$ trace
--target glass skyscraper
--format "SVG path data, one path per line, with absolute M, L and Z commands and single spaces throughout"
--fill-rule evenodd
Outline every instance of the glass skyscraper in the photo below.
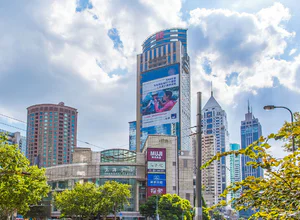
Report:
M 187 53 L 187 30 L 180 28 L 173 28 L 158 32 L 148 37 L 143 44 L 143 52 L 137 56 L 137 109 L 136 132 L 136 151 L 142 151 L 143 147 L 148 135 L 153 134 L 173 135 L 177 136 L 178 144 L 178 149 L 190 151 L 190 78 L 189 57 Z
M 244 149 L 249 145 L 258 140 L 259 138 L 262 134 L 262 128 L 258 118 L 255 118 L 251 110 L 248 102 L 248 111 L 245 115 L 245 120 L 241 121 L 241 128 L 240 126 L 241 134 L 241 148 Z M 252 160 L 252 159 L 242 154 L 241 159 L 241 168 L 242 180 L 243 180 L 249 176 L 253 176 L 257 178 L 259 177 L 263 177 L 263 171 L 260 167 L 256 169 L 252 168 L 252 166 L 247 166 L 246 164 L 247 162 Z M 251 210 L 248 210 L 244 211 L 240 211 L 239 213 L 240 217 L 245 217 L 247 218 L 251 216 L 251 215 L 255 212 Z
M 215 99 L 211 91 L 211 97 L 205 105 L 202 110 L 202 129 L 204 135 L 209 135 L 213 134 L 215 137 L 215 152 L 219 153 L 224 152 L 229 150 L 229 136 L 227 119 L 227 115 L 226 113 Z M 215 199 L 216 199 L 215 203 L 219 202 L 224 198 L 220 198 L 220 194 L 225 190 L 226 186 L 230 184 L 230 175 L 229 170 L 230 162 L 229 158 L 222 157 L 221 159 L 217 161 L 217 166 L 216 164 L 217 169 L 216 176 L 216 192 Z M 227 199 L 228 200 L 230 199 L 229 195 Z

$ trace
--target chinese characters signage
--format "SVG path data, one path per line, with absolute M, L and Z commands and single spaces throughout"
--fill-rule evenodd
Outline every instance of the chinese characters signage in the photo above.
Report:
M 157 195 L 166 194 L 166 188 L 164 187 L 148 187 L 147 190 L 148 197 L 152 196 L 153 195 Z
M 159 40 L 164 38 L 164 32 L 162 31 L 163 32 L 156 33 L 156 40 Z
M 165 173 L 166 166 L 165 162 L 164 162 L 148 161 L 147 166 L 148 173 Z
M 164 174 L 148 174 L 148 179 L 147 183 L 148 187 L 150 186 L 165 187 L 166 185 L 166 175 Z
M 135 176 L 136 174 L 136 170 L 135 166 L 100 166 L 100 175 L 103 176 Z
M 147 153 L 147 161 L 165 161 L 166 159 L 166 149 L 156 148 L 148 148 Z

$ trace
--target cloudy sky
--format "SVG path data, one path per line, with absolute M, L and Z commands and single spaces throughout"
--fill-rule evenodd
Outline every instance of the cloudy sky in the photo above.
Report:
M 78 138 L 104 148 L 119 147 L 128 147 L 128 122 L 135 120 L 136 55 L 141 52 L 141 44 L 150 34 L 171 27 L 188 27 L 188 50 L 191 60 L 193 125 L 195 125 L 195 100 L 197 91 L 202 91 L 204 104 L 208 99 L 210 94 L 210 82 L 213 82 L 215 96 L 228 115 L 230 142 L 240 143 L 240 133 L 239 126 L 247 109 L 247 100 L 249 99 L 255 115 L 261 122 L 264 134 L 276 132 L 285 120 L 290 120 L 288 112 L 280 109 L 268 112 L 262 110 L 265 104 L 283 105 L 289 107 L 294 111 L 300 111 L 300 7 L 296 0 L 254 0 L 250 1 L 236 0 L 90 0 L 50 0 L 22 1 L 0 1 L 0 113 L 26 121 L 26 108 L 31 105 L 41 103 L 58 103 L 62 100 L 67 105 L 77 108 L 79 113 Z M 0 127 L 12 131 L 18 130 L 3 124 L 25 129 L 24 124 L 0 116 Z M 280 144 L 272 150 L 276 155 L 281 156 Z M 79 142 L 78 146 L 88 146 Z

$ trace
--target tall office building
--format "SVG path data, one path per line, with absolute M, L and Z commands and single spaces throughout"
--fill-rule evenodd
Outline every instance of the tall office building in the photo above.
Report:
M 216 140 L 215 149 L 216 153 L 220 152 L 224 152 L 229 150 L 229 135 L 228 128 L 227 117 L 226 113 L 215 99 L 212 91 L 210 98 L 202 110 L 202 117 L 203 135 L 214 135 Z M 219 196 L 230 183 L 230 174 L 229 170 L 230 162 L 229 158 L 222 157 L 221 160 L 217 161 L 217 184 L 216 197 L 218 198 L 218 202 L 222 200 Z M 227 200 L 231 199 L 229 194 L 227 199 Z
M 241 180 L 241 156 L 239 155 L 230 155 L 230 180 L 231 184 L 236 182 L 240 182 Z M 230 146 L 230 151 L 236 151 L 240 150 L 240 145 L 235 143 L 231 143 Z M 231 198 L 237 198 L 240 196 L 240 192 L 239 191 L 235 193 L 231 193 Z
M 7 137 L 7 143 L 13 145 L 11 144 L 16 145 L 14 144 L 18 145 L 19 148 L 21 152 L 25 155 L 26 155 L 26 137 L 23 136 L 22 137 L 20 132 L 11 132 L 1 129 L 0 128 L 0 133 L 4 133 Z
M 254 116 L 251 109 L 250 111 L 250 106 L 248 101 L 248 111 L 245 115 L 245 120 L 241 121 L 241 128 L 240 126 L 241 134 L 241 148 L 244 149 L 249 145 L 258 140 L 259 138 L 262 134 L 262 128 L 260 123 L 258 119 L 254 117 Z M 247 162 L 252 160 L 252 159 L 242 154 L 241 159 L 241 168 L 242 180 L 243 180 L 249 176 L 253 176 L 257 178 L 259 177 L 263 177 L 263 171 L 260 167 L 256 169 L 252 168 L 252 166 L 247 166 L 246 164 Z M 239 217 L 249 218 L 253 213 L 254 215 L 254 211 L 249 209 L 245 211 L 243 210 L 239 212 Z
M 258 140 L 261 135 L 262 137 L 262 128 L 258 118 L 255 118 L 251 110 L 248 102 L 248 111 L 245 115 L 245 120 L 241 122 L 241 128 L 240 126 L 241 132 L 241 148 L 244 149 L 249 145 Z M 252 160 L 252 159 L 246 156 L 242 155 L 241 158 L 242 176 L 242 180 L 249 176 L 259 177 L 263 177 L 263 170 L 260 168 L 255 169 L 250 166 L 246 166 L 247 162 Z
M 131 121 L 133 122 L 129 122 L 129 150 L 134 151 L 136 151 L 136 121 Z
M 143 52 L 137 56 L 137 118 L 136 122 L 137 134 L 137 144 L 136 142 L 137 151 L 142 151 L 145 141 L 150 134 L 176 135 L 178 138 L 178 150 L 190 150 L 190 140 L 189 136 L 190 132 L 190 78 L 189 57 L 187 53 L 187 29 L 173 28 L 158 32 L 148 37 L 143 44 Z
M 47 167 L 62 164 L 68 164 L 72 162 L 72 153 L 77 144 L 77 115 L 78 113 L 76 109 L 71 107 L 65 106 L 63 102 L 58 103 L 60 104 L 40 104 L 31 106 L 27 108 L 27 156 L 31 163 L 39 165 L 41 167 Z

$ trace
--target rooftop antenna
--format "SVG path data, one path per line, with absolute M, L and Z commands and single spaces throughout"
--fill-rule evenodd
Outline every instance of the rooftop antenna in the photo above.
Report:
M 248 101 L 248 113 L 250 113 L 250 109 L 249 98 Z
M 211 96 L 213 96 L 213 85 L 211 80 Z

